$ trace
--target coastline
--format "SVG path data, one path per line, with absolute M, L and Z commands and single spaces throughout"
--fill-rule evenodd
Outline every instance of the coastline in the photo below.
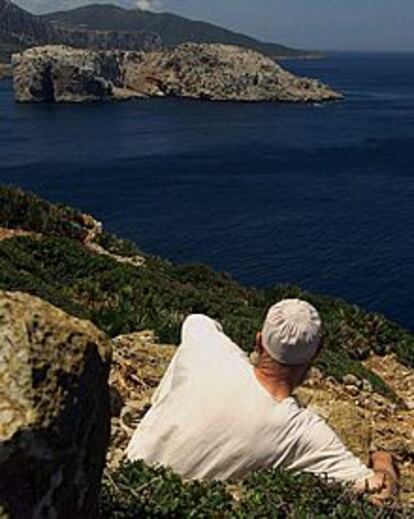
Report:
M 0 63 L 0 81 L 3 80 L 12 78 L 12 68 L 11 64 L 4 63 Z

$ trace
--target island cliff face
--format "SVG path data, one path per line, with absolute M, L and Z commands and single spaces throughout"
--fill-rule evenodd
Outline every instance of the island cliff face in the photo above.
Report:
M 31 48 L 22 53 L 14 55 L 12 60 L 16 101 L 21 102 L 75 102 L 124 99 L 135 97 L 181 97 L 219 101 L 232 101 L 317 102 L 341 99 L 341 95 L 316 80 L 298 77 L 286 71 L 268 57 L 248 49 L 218 44 L 189 44 L 178 45 L 175 49 L 149 52 L 121 51 L 96 51 L 75 49 L 63 46 L 48 46 Z

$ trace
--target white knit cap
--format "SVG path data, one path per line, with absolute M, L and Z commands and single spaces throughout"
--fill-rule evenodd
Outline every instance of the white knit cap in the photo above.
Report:
M 307 302 L 296 299 L 284 300 L 271 307 L 267 315 L 262 332 L 262 342 L 265 349 L 273 359 L 285 365 L 296 366 L 307 364 L 311 361 L 317 352 L 319 345 L 319 341 L 322 323 L 319 315 L 316 309 Z

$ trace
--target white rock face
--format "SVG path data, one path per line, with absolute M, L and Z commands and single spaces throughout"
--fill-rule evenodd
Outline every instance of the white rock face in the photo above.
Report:
M 239 47 L 219 44 L 194 44 L 190 43 L 181 45 L 172 51 L 146 53 L 144 59 L 138 59 L 132 54 L 127 55 L 124 62 L 126 86 L 140 91 L 148 95 L 158 95 L 186 97 L 219 101 L 243 101 L 250 102 L 257 101 L 307 102 L 339 99 L 341 96 L 316 80 L 298 77 L 286 71 L 271 59 L 257 52 Z
M 237 47 L 217 44 L 183 44 L 172 50 L 148 52 L 99 51 L 81 50 L 63 46 L 53 46 L 35 47 L 13 57 L 13 72 L 16 98 L 17 102 L 78 102 L 129 98 L 134 97 L 181 97 L 219 101 L 232 101 L 255 102 L 265 101 L 284 102 L 320 102 L 340 99 L 341 95 L 316 80 L 298 77 L 286 71 L 272 60 L 254 51 Z
M 20 54 L 14 55 L 12 60 L 14 84 L 16 100 L 20 102 L 77 102 L 94 101 L 110 99 L 113 95 L 114 84 L 109 77 L 115 81 L 119 74 L 116 54 L 109 52 L 94 52 L 62 46 L 45 46 L 32 48 Z M 111 65 L 115 66 L 115 77 L 112 73 Z

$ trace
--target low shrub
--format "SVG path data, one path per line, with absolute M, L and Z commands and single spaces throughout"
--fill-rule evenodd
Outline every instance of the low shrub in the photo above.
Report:
M 118 471 L 111 475 L 107 473 L 104 478 L 100 502 L 101 516 L 108 519 L 165 518 L 232 518 L 236 519 L 259 518 L 280 518 L 305 519 L 329 517 L 341 519 L 377 519 L 404 516 L 403 512 L 394 508 L 380 510 L 370 505 L 366 499 L 354 495 L 351 490 L 340 485 L 326 482 L 308 474 L 296 475 L 280 470 L 262 471 L 253 473 L 241 481 L 236 483 L 210 482 L 184 482 L 170 470 L 162 468 L 155 469 L 147 467 L 141 461 L 133 464 L 125 463 Z
M 0 226 L 12 229 L 16 228 L 52 236 L 65 236 L 80 240 L 84 239 L 86 232 L 81 213 L 72 208 L 65 206 L 52 204 L 32 194 L 11 186 L 0 186 Z

